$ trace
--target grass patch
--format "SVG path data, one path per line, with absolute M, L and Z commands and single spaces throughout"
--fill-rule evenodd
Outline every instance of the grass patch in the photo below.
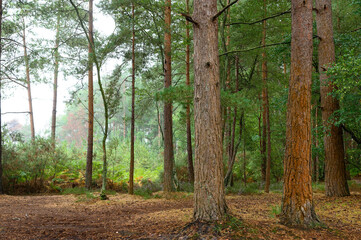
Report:
M 118 193 L 114 190 L 106 190 L 103 192 L 107 195 L 113 195 L 113 196 L 117 194 Z
M 142 197 L 145 199 L 149 199 L 153 197 L 152 191 L 148 190 L 150 189 L 142 188 L 137 188 L 135 189 L 134 190 L 134 194 Z
M 238 235 L 243 233 L 245 227 L 243 223 L 240 219 L 236 217 L 231 215 L 227 215 L 222 221 L 216 223 L 215 226 L 215 230 L 218 234 L 222 235 L 223 234 L 227 234 L 231 233 L 231 235 Z
M 192 183 L 188 182 L 180 182 L 179 185 L 179 191 L 191 193 L 195 192 L 194 191 L 194 185 Z
M 275 183 L 271 183 L 270 186 L 270 191 L 276 193 L 282 193 L 283 191 L 283 183 L 281 182 L 277 182 Z
M 67 195 L 71 194 L 78 195 L 82 195 L 87 193 L 88 192 L 89 192 L 86 188 L 82 187 L 78 187 L 74 188 L 68 188 L 63 190 L 62 193 L 62 194 Z
M 91 202 L 98 198 L 99 197 L 95 196 L 92 192 L 87 191 L 84 195 L 80 195 L 77 200 L 76 202 Z
M 260 188 L 258 182 L 248 183 L 245 187 L 242 182 L 238 182 L 233 185 L 235 186 L 228 186 L 226 189 L 226 194 L 246 194 L 244 195 L 251 194 L 256 194 L 260 193 Z
M 314 192 L 324 192 L 325 190 L 325 184 L 320 182 L 318 183 L 312 183 L 312 188 Z
M 240 194 L 246 194 L 244 195 L 253 194 L 259 194 L 260 192 L 259 186 L 258 183 L 254 182 L 255 183 L 248 183 L 246 186 L 242 186 L 239 191 Z
M 348 183 L 350 191 L 361 192 L 361 183 L 354 180 L 349 180 Z
M 230 186 L 226 187 L 226 194 L 239 194 L 240 192 L 241 186 L 242 188 L 242 184 L 241 182 L 237 182 L 232 186 Z
M 282 205 L 272 205 L 271 207 L 270 216 L 271 218 L 275 218 L 280 214 L 281 214 L 282 209 L 281 206 Z

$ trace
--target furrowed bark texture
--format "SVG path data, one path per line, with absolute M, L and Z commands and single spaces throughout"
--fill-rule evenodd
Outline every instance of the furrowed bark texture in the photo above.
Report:
M 174 155 L 173 144 L 172 121 L 172 102 L 167 100 L 165 101 L 164 108 L 164 192 L 170 192 L 174 191 L 173 182 L 173 175 Z M 165 25 L 164 48 L 165 61 L 164 68 L 164 72 L 165 76 L 164 85 L 165 88 L 169 88 L 172 83 L 171 68 L 171 0 L 165 0 Z
M 88 49 L 89 56 L 88 82 L 88 135 L 87 144 L 86 177 L 85 184 L 87 189 L 91 189 L 92 181 L 92 176 L 93 154 L 93 147 L 94 117 L 94 108 L 93 85 L 93 50 L 90 43 Z M 93 0 L 89 0 L 89 39 L 93 45 Z
M 187 105 L 186 110 L 187 140 L 187 144 L 188 162 L 189 179 L 191 183 L 194 183 L 194 171 L 193 160 L 192 139 L 191 130 L 190 109 L 190 105 L 188 101 Z M 190 46 L 189 42 L 190 40 L 189 23 L 190 22 L 186 21 L 186 37 L 187 41 L 186 50 L 186 85 L 190 87 Z M 186 8 L 188 14 L 189 12 L 189 0 L 186 0 Z
M 198 25 L 194 24 L 194 60 L 195 82 L 194 104 L 195 118 L 195 163 L 194 210 L 194 220 L 207 221 L 216 221 L 221 219 L 227 212 L 227 206 L 225 200 L 223 180 L 222 139 L 222 124 L 220 100 L 220 87 L 218 47 L 218 25 L 217 20 L 213 21 L 213 16 L 217 14 L 217 0 L 195 0 L 193 18 Z
M 282 205 L 281 222 L 287 225 L 301 226 L 308 227 L 318 223 L 319 221 L 314 210 L 310 170 L 311 132 L 311 91 L 312 69 L 313 34 L 312 33 L 312 0 L 292 0 L 292 33 L 291 56 L 291 69 L 289 89 L 287 119 L 286 142 L 286 146 L 284 164 L 284 185 Z
M 330 95 L 336 87 L 330 82 L 326 73 L 327 69 L 335 62 L 335 49 L 333 37 L 332 12 L 331 0 L 316 0 L 316 6 L 317 12 L 316 17 L 317 29 L 317 33 L 320 38 L 320 42 L 318 48 L 321 95 L 322 122 L 325 130 L 324 139 L 325 161 L 325 191 L 327 196 L 346 196 L 350 195 L 346 177 L 346 172 L 344 148 L 343 135 L 342 128 L 334 125 L 332 119 L 333 113 L 339 109 L 339 104 L 338 100 Z

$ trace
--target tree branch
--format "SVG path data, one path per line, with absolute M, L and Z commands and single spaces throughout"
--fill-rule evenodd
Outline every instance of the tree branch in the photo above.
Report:
M 343 124 L 341 126 L 343 130 L 350 134 L 352 138 L 356 143 L 361 144 L 361 138 L 360 138 L 357 136 L 356 136 L 354 132 Z
M 361 27 L 358 28 L 351 31 L 349 32 L 355 32 L 361 30 Z
M 196 26 L 200 25 L 195 21 L 193 20 L 192 16 L 191 16 L 188 14 L 184 13 L 180 13 L 180 15 L 185 17 L 186 20 L 196 25 Z
M 225 11 L 233 5 L 237 3 L 239 1 L 237 0 L 236 0 L 232 2 L 226 6 L 213 17 L 212 20 L 214 21 Z
M 277 46 L 278 45 L 289 44 L 292 42 L 288 41 L 287 42 L 283 42 L 271 44 L 263 45 L 252 48 L 240 50 L 231 51 L 223 53 L 218 56 L 222 56 L 235 53 L 245 52 L 254 50 L 265 47 Z
M 262 45 L 252 48 L 240 50 L 236 50 L 223 53 L 218 56 L 222 56 L 235 53 L 251 51 L 254 50 L 265 47 L 269 47 L 274 46 L 286 44 L 291 44 L 291 41 L 286 41 L 284 42 L 276 43 L 264 45 Z M 320 39 L 320 37 L 316 35 L 313 35 L 313 39 L 317 38 Z
M 1 113 L 1 115 L 12 114 L 30 114 L 30 112 L 28 111 L 24 112 L 7 112 Z
M 227 26 L 243 24 L 244 25 L 252 25 L 258 23 L 260 23 L 266 20 L 278 17 L 279 16 L 286 14 L 291 13 L 291 10 L 289 10 L 282 12 L 265 18 L 252 22 L 238 22 L 227 24 L 225 25 Z

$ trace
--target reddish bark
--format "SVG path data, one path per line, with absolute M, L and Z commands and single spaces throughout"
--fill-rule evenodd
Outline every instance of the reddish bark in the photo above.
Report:
M 281 222 L 288 225 L 295 225 L 309 227 L 319 223 L 319 221 L 314 210 L 312 189 L 309 163 L 310 159 L 311 143 L 311 97 L 312 63 L 313 41 L 312 24 L 313 20 L 312 11 L 312 0 L 292 0 L 292 32 L 291 55 L 291 69 L 289 89 L 287 119 L 286 140 L 286 144 L 284 164 L 284 185 L 282 205 Z
M 86 174 L 85 185 L 87 189 L 91 189 L 92 181 L 92 176 L 93 154 L 93 147 L 94 117 L 94 107 L 93 84 L 93 50 L 91 44 L 93 44 L 93 0 L 89 0 L 89 39 L 92 43 L 88 45 L 88 57 L 89 61 L 88 66 L 88 119 L 88 133 L 87 146 L 86 169 Z
M 172 102 L 168 100 L 164 104 L 164 187 L 164 192 L 170 192 L 174 191 L 173 182 L 174 153 L 173 144 L 173 132 L 172 124 L 173 126 L 172 117 Z M 165 0 L 165 25 L 164 48 L 165 61 L 164 66 L 164 76 L 165 74 L 164 83 L 164 87 L 167 88 L 171 87 L 172 82 L 171 63 L 171 0 Z

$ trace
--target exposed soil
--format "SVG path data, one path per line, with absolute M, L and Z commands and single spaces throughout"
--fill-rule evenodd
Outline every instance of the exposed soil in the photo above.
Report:
M 0 196 L 0 239 L 175 239 L 205 239 L 198 235 L 186 236 L 178 233 L 191 221 L 192 213 L 192 196 L 180 193 L 175 195 L 170 199 L 151 199 L 145 200 L 139 196 L 131 196 L 124 194 L 111 195 L 109 200 L 104 201 L 88 198 L 84 195 L 79 196 L 69 195 L 10 196 Z M 327 198 L 321 193 L 315 193 L 316 210 L 321 220 L 328 226 L 324 228 L 306 230 L 287 227 L 278 223 L 278 219 L 274 214 L 281 201 L 281 194 L 277 193 L 264 194 L 228 196 L 227 201 L 233 216 L 243 220 L 221 224 L 216 227 L 219 234 L 215 239 L 361 239 L 361 193 L 353 193 L 351 197 L 337 198 Z

